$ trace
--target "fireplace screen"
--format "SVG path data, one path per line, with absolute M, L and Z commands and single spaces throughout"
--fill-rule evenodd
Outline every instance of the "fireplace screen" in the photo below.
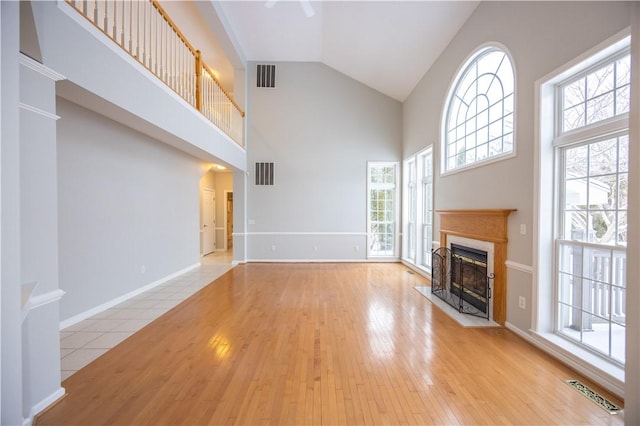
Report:
M 487 275 L 487 252 L 467 247 L 452 244 L 451 249 L 442 247 L 432 252 L 432 284 L 431 289 L 432 293 L 445 301 L 460 312 L 463 313 L 490 319 L 489 300 L 491 296 L 490 281 L 494 278 L 493 274 Z

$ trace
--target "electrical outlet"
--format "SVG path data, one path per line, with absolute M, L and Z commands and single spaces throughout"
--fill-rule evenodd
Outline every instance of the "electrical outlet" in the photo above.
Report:
M 357 245 L 354 246 L 354 251 L 357 252 L 359 251 L 359 246 Z
M 276 250 L 276 245 L 272 245 L 271 248 L 271 250 L 275 252 Z
M 520 227 L 520 234 L 522 235 L 526 235 L 527 231 L 526 230 L 526 224 L 521 224 Z
M 317 252 L 318 248 L 317 245 L 314 245 L 313 247 L 313 251 L 316 252 Z
M 519 308 L 524 309 L 526 309 L 526 301 L 525 297 L 521 296 L 519 296 L 519 300 L 518 302 Z
M 146 267 L 147 266 L 143 265 L 141 267 L 141 273 L 145 273 L 146 271 Z

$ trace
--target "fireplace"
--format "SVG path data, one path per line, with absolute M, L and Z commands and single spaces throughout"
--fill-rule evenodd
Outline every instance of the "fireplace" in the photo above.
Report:
M 451 243 L 450 248 L 439 248 L 432 252 L 432 283 L 431 290 L 432 294 L 442 299 L 461 313 L 468 314 L 484 318 L 491 319 L 491 306 L 490 302 L 491 294 L 490 282 L 493 278 L 493 274 L 488 274 L 488 251 Z
M 451 244 L 452 255 L 460 259 L 460 267 L 452 271 L 450 292 L 462 299 L 476 308 L 481 312 L 488 314 L 489 286 L 487 272 L 487 252 L 455 244 Z
M 488 278 L 486 302 L 488 314 L 488 318 L 504 326 L 506 319 L 506 267 L 508 235 L 507 228 L 509 214 L 516 209 L 478 209 L 476 210 L 436 210 L 440 218 L 440 256 L 434 259 L 432 271 L 436 270 L 436 261 L 449 269 L 453 263 L 461 263 L 458 256 L 451 256 L 452 244 L 487 252 L 486 268 L 474 264 L 465 266 L 465 270 L 460 273 L 463 278 L 471 274 L 480 276 L 484 273 Z M 443 276 L 438 277 L 432 272 L 432 288 L 444 285 L 451 285 L 451 272 L 445 272 Z M 462 300 L 466 306 L 473 306 L 481 312 L 484 309 L 479 309 L 471 303 L 479 304 L 478 299 L 462 290 L 454 288 L 454 296 L 456 291 L 463 294 Z M 481 289 L 482 285 L 475 284 L 474 290 Z

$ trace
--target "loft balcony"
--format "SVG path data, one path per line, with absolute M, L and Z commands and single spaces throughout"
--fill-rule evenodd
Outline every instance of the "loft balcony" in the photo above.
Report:
M 246 152 L 244 148 L 244 112 L 202 58 L 200 51 L 190 43 L 157 1 L 137 0 L 59 0 L 55 2 L 25 2 L 23 7 L 29 7 L 29 13 L 21 13 L 21 25 L 23 32 L 32 34 L 22 40 L 33 39 L 30 47 L 20 46 L 23 52 L 66 77 L 56 85 L 57 95 L 97 112 L 201 159 L 224 164 L 240 170 L 246 170 Z
M 64 0 L 71 6 L 181 97 L 199 111 L 239 145 L 243 146 L 243 125 L 244 113 L 222 86 L 211 69 L 203 62 L 201 52 L 191 44 L 157 1 L 121 0 Z

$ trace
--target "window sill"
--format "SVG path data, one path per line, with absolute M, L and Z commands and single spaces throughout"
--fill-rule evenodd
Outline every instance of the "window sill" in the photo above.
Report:
M 624 388 L 625 372 L 624 368 L 606 360 L 571 342 L 552 333 L 541 333 L 532 331 L 530 337 L 533 343 L 544 350 L 614 394 L 620 398 L 624 398 Z

